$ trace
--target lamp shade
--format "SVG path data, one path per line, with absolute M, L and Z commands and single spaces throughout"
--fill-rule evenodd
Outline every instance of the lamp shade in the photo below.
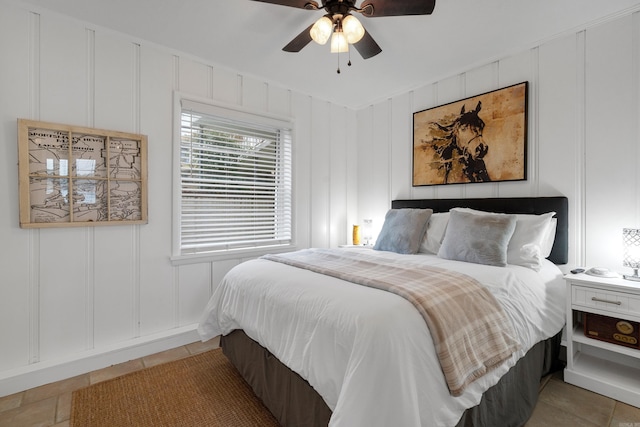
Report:
M 364 223 L 362 233 L 362 237 L 366 246 L 370 245 L 373 238 L 372 221 L 372 219 L 364 219 L 363 222 Z
M 356 43 L 361 40 L 364 35 L 365 31 L 362 25 L 356 17 L 352 15 L 347 15 L 342 21 L 342 28 L 347 41 L 350 45 Z
M 623 264 L 624 266 L 636 269 L 640 267 L 640 229 L 623 228 L 623 243 L 624 247 Z
M 331 37 L 331 53 L 343 53 L 348 52 L 349 49 L 346 37 L 342 31 L 338 29 L 338 30 L 334 31 Z
M 315 22 L 310 31 L 310 35 L 313 40 L 320 45 L 324 45 L 332 35 L 333 27 L 333 21 L 326 16 L 323 16 Z

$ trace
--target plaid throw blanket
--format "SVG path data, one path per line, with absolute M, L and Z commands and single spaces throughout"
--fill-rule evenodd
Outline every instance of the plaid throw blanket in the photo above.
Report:
M 458 396 L 462 394 L 466 386 L 506 360 L 519 346 L 514 338 L 515 334 L 510 321 L 491 293 L 477 281 L 467 275 L 436 267 L 412 265 L 360 253 L 327 249 L 310 249 L 284 254 L 263 256 L 263 258 L 346 280 L 358 284 L 388 291 L 401 296 L 413 303 L 428 325 L 445 379 L 451 395 Z

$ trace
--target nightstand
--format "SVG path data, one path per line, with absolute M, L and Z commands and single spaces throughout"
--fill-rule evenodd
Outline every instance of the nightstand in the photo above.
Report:
M 595 339 L 585 335 L 582 324 L 586 312 L 640 323 L 640 283 L 618 278 L 600 278 L 584 274 L 570 274 L 565 276 L 567 301 L 566 311 L 567 315 L 567 366 L 564 372 L 564 381 L 640 408 L 640 349 L 632 348 Z

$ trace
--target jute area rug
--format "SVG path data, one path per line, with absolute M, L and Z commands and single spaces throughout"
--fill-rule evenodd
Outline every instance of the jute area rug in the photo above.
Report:
M 278 423 L 219 349 L 149 368 L 96 384 L 73 392 L 70 419 L 70 427 L 161 427 L 191 427 L 196 426 L 219 427 L 277 427 Z

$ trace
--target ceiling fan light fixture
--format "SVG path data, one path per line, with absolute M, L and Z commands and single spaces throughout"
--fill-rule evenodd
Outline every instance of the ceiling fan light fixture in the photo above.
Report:
M 310 35 L 313 40 L 320 45 L 324 45 L 328 41 L 332 34 L 333 30 L 333 23 L 331 19 L 327 16 L 323 16 L 315 22 L 310 31 Z
M 349 44 L 353 44 L 359 42 L 365 34 L 364 28 L 360 22 L 355 16 L 351 15 L 347 15 L 342 21 L 342 28 L 347 41 Z
M 331 39 L 331 53 L 345 53 L 349 51 L 349 46 L 346 37 L 342 30 L 337 30 L 332 33 Z

